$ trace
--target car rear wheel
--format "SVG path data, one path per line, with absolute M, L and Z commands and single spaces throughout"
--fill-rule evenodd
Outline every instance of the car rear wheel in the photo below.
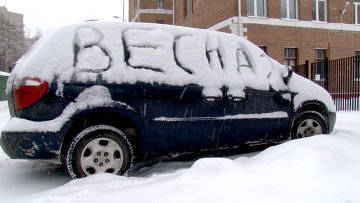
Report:
M 296 118 L 293 125 L 292 132 L 291 130 L 292 139 L 302 138 L 320 134 L 322 134 L 326 133 L 326 124 L 322 116 L 318 115 L 314 113 L 307 113 L 305 112 L 296 117 Z
M 66 159 L 66 166 L 68 171 L 72 178 L 79 178 L 102 172 L 122 175 L 129 169 L 132 163 L 133 155 L 132 147 L 130 143 L 123 132 L 114 127 L 106 125 L 96 125 L 85 128 L 72 141 L 68 149 Z

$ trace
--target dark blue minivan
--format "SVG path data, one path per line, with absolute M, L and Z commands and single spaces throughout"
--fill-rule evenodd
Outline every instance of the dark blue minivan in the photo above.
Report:
M 159 156 L 268 143 L 273 143 L 320 134 L 330 133 L 333 129 L 336 117 L 334 104 L 330 96 L 323 88 L 292 72 L 291 68 L 282 65 L 270 58 L 259 48 L 245 39 L 234 35 L 206 30 L 164 25 L 137 23 L 100 22 L 89 22 L 60 28 L 44 36 L 18 61 L 8 81 L 9 106 L 12 118 L 3 129 L 0 145 L 11 158 L 56 160 L 63 163 L 72 177 L 77 178 L 100 172 L 123 174 L 135 163 Z

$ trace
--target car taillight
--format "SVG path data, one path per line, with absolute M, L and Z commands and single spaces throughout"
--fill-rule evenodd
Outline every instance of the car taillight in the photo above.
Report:
M 48 90 L 49 88 L 49 83 L 45 81 L 41 81 L 40 79 L 36 78 L 25 78 L 23 82 L 19 85 L 14 86 L 13 88 L 13 92 L 14 106 L 15 110 L 21 110 L 33 104 L 39 100 Z

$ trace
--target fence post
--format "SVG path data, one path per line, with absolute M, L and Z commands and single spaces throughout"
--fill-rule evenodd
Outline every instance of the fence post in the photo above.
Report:
M 311 76 L 309 76 L 309 67 L 310 69 L 309 65 L 309 61 L 307 59 L 305 62 L 305 68 L 306 66 L 305 70 L 305 74 L 308 79 L 311 79 Z
M 326 90 L 328 91 L 329 89 L 329 60 L 327 57 L 324 62 L 324 75 L 325 83 L 324 85 Z

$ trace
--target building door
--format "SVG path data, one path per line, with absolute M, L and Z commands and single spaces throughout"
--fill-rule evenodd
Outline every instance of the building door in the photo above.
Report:
M 325 79 L 325 71 L 326 49 L 315 49 L 315 81 L 324 81 Z

